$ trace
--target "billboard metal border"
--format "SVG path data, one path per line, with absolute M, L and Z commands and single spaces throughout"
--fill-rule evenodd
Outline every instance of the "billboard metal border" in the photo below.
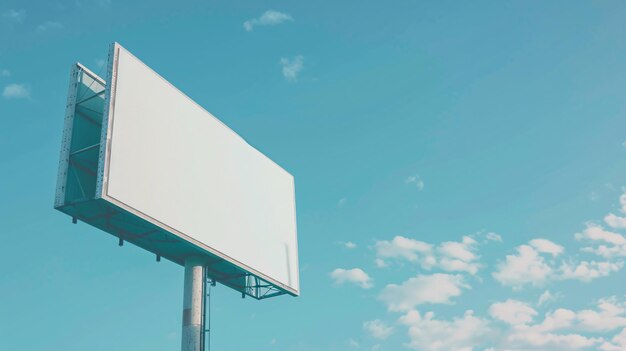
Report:
M 71 146 L 73 127 L 76 106 L 81 102 L 77 103 L 77 88 L 79 75 L 83 72 L 95 81 L 106 87 L 106 84 L 104 80 L 79 62 L 77 62 L 71 66 L 69 87 L 68 88 L 68 96 L 66 104 L 66 111 L 64 120 L 64 124 L 58 172 L 57 177 L 57 184 L 55 194 L 55 200 L 54 207 L 57 208 L 65 205 L 66 187 L 70 160 Z
M 74 64 L 71 68 L 70 78 L 64 123 L 59 164 L 58 168 L 57 181 L 54 206 L 57 207 L 64 205 L 65 199 L 67 178 L 69 169 L 69 164 L 70 148 L 76 99 L 76 88 L 79 69 L 78 65 Z

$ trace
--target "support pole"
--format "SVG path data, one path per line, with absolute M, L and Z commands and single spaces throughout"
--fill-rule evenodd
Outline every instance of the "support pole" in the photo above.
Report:
M 184 289 L 183 306 L 182 346 L 181 351 L 202 351 L 202 331 L 204 327 L 202 319 L 204 286 L 204 269 L 201 262 L 193 258 L 185 261 Z

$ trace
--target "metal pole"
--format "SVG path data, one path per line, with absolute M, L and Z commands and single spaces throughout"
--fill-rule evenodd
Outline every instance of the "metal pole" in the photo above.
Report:
M 203 305 L 202 312 L 203 310 L 202 319 L 202 323 L 203 327 L 202 332 L 202 347 L 201 345 L 203 351 L 207 350 L 210 351 L 210 331 L 211 327 L 210 312 L 211 285 L 213 285 L 213 281 L 207 276 L 205 277 L 205 290 L 203 296 Z
M 181 347 L 181 351 L 202 351 L 202 331 L 204 328 L 202 319 L 204 284 L 204 268 L 202 262 L 192 258 L 185 261 L 184 289 L 183 304 L 182 342 Z

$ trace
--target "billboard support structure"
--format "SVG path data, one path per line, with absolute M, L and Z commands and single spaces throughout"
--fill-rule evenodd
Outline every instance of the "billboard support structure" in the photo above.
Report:
M 203 351 L 210 343 L 210 317 L 206 314 L 210 305 L 210 287 L 219 283 L 258 300 L 284 295 L 299 296 L 298 250 L 295 205 L 295 185 L 293 176 L 118 44 L 112 43 L 109 55 L 106 81 L 79 63 L 72 66 L 66 110 L 54 207 L 72 218 L 74 224 L 81 221 L 110 234 L 117 239 L 120 246 L 127 242 L 154 254 L 158 263 L 162 257 L 184 267 L 182 351 Z
M 204 351 L 204 323 L 205 277 L 204 267 L 201 260 L 190 258 L 185 261 L 183 302 L 182 335 L 181 351 Z
M 260 300 L 280 295 L 299 296 L 299 285 L 294 177 L 245 141 L 245 140 L 118 44 L 111 45 L 106 81 L 78 63 L 72 68 L 55 201 L 55 208 L 71 216 L 74 221 L 82 221 L 152 253 L 183 266 L 188 256 L 202 259 L 209 277 L 243 294 Z
M 203 296 L 203 308 L 202 323 L 203 327 L 202 332 L 202 340 L 203 350 L 210 350 L 211 336 L 210 334 L 211 330 L 211 318 L 210 314 L 211 306 L 211 288 L 216 286 L 216 281 L 208 275 L 208 271 L 205 266 L 205 281 L 204 286 L 205 288 Z

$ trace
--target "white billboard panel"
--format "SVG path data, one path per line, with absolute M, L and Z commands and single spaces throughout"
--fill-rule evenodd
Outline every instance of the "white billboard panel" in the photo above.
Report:
M 293 176 L 249 144 L 232 130 L 119 45 L 114 43 L 107 89 L 107 105 L 105 109 L 103 135 L 106 147 L 101 149 L 98 188 L 99 196 L 104 199 L 253 274 L 268 281 L 279 285 L 293 294 L 299 294 L 299 285 L 294 181 Z

